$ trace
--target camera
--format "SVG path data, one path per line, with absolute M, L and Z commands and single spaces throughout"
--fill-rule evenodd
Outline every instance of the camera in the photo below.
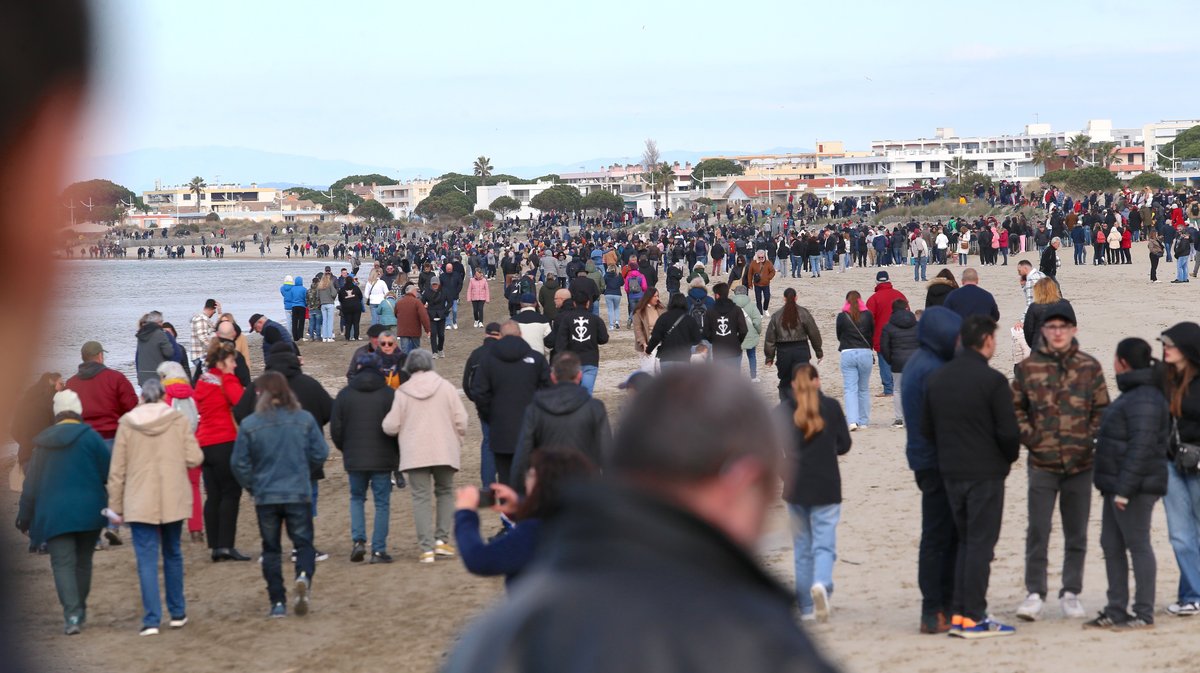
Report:
M 479 488 L 479 501 L 476 509 L 483 509 L 495 506 L 497 502 L 495 492 L 488 488 Z

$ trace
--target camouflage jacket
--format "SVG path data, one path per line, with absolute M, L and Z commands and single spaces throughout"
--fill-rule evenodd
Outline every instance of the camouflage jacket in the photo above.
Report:
M 1101 364 L 1095 359 L 1080 350 L 1074 341 L 1064 354 L 1051 353 L 1044 345 L 1017 365 L 1012 385 L 1015 407 L 1022 442 L 1029 450 L 1029 463 L 1032 468 L 1062 474 L 1074 474 L 1093 468 L 1094 441 L 1099 426 L 1102 412 L 1110 402 Z

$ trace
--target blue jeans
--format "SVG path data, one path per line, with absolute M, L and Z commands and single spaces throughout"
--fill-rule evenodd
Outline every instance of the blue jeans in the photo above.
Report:
M 619 325 L 620 321 L 619 311 L 621 299 L 620 295 L 605 294 L 604 297 L 607 310 L 608 322 L 610 328 Z
M 407 355 L 410 351 L 420 348 L 420 337 L 406 337 L 402 336 L 398 337 L 400 350 Z
M 840 365 L 843 377 L 844 391 L 845 414 L 848 423 L 864 426 L 869 424 L 870 411 L 869 380 L 872 367 L 872 350 L 863 348 L 845 350 L 841 352 Z
M 387 538 L 389 530 L 390 515 L 391 473 L 387 471 L 356 471 L 347 471 L 350 493 L 350 525 L 352 541 L 366 541 L 365 518 L 365 508 L 366 492 L 369 485 L 372 492 L 374 507 L 374 521 L 371 540 L 371 548 L 373 552 L 386 552 Z
M 1177 269 L 1177 280 L 1183 282 L 1188 281 L 1188 263 L 1190 259 L 1190 256 L 1176 257 Z
M 803 260 L 802 256 L 796 255 L 790 255 L 790 275 L 793 277 L 799 277 L 801 273 L 803 264 L 802 265 Z
M 842 270 L 845 271 L 851 267 L 851 257 L 849 253 L 842 253 L 841 257 L 842 259 Z
M 379 317 L 375 310 L 377 307 L 373 305 L 366 305 L 366 311 L 369 315 L 370 325 L 373 326 L 379 323 Z
M 893 374 L 889 363 L 880 353 L 878 360 L 881 380 L 884 394 L 889 395 L 893 394 L 894 383 Z
M 809 268 L 810 274 L 814 277 L 818 277 L 821 275 L 822 259 L 820 255 L 809 255 Z
M 836 254 L 836 251 L 828 250 L 823 252 L 825 267 L 826 270 L 832 270 L 834 266 Z
M 1200 475 L 1183 476 L 1173 464 L 1168 463 L 1168 488 L 1163 500 L 1170 540 L 1180 572 L 1178 602 L 1200 602 Z
M 451 304 L 451 312 L 450 319 L 447 324 L 457 325 L 458 308 L 459 304 L 459 299 L 454 299 Z
M 928 259 L 927 256 L 922 255 L 914 258 L 915 262 L 913 266 L 914 270 L 914 281 L 925 281 L 926 279 Z
M 172 619 L 180 619 L 187 615 L 183 586 L 184 570 L 180 542 L 183 520 L 162 525 L 131 522 L 130 526 L 137 566 L 144 613 L 142 627 L 158 627 L 162 620 L 161 602 L 158 579 L 158 557 L 161 549 L 163 561 L 163 573 L 168 611 Z
M 597 299 L 592 302 L 590 309 L 592 314 L 597 317 L 600 317 L 600 301 Z
M 632 321 L 632 315 L 637 305 L 643 297 L 643 293 L 638 293 L 636 294 L 631 294 L 627 296 L 628 302 L 627 311 L 629 323 L 630 325 Z
M 494 455 L 491 450 L 490 443 L 490 427 L 487 422 L 481 420 L 481 433 L 482 437 L 481 446 L 481 483 L 483 488 L 487 489 L 490 485 L 496 481 L 497 468 L 496 468 Z
M 322 327 L 321 338 L 326 339 L 332 339 L 333 335 L 335 308 L 335 304 L 321 304 L 321 317 Z
M 1076 265 L 1086 264 L 1086 246 L 1082 245 L 1076 245 L 1074 248 L 1074 252 L 1073 257 Z
M 761 314 L 765 315 L 769 307 L 770 297 L 770 285 L 766 286 L 755 286 L 754 290 L 756 306 Z
M 581 365 L 581 371 L 582 375 L 581 386 L 585 388 L 589 394 L 593 394 L 595 382 L 598 372 L 598 366 L 592 365 Z
M 840 515 L 840 504 L 805 506 L 788 503 L 793 541 L 796 594 L 802 615 L 813 613 L 814 606 L 810 590 L 816 584 L 822 585 L 829 595 L 833 594 L 834 585 L 832 575 L 836 556 L 836 530 Z
M 263 541 L 262 556 L 262 572 L 267 584 L 271 604 L 286 603 L 286 590 L 283 583 L 281 563 L 281 533 L 285 525 L 293 547 L 297 551 L 295 566 L 296 577 L 303 571 L 311 581 L 315 571 L 315 551 L 313 545 L 312 511 L 310 503 L 289 503 L 285 504 L 257 505 L 256 510 L 260 533 Z
M 310 340 L 314 341 L 322 337 L 323 331 L 322 332 L 323 318 L 322 311 L 318 309 L 316 310 L 310 310 L 309 326 L 307 332 Z
M 743 349 L 748 362 L 750 378 L 757 378 L 757 363 L 756 348 Z M 740 355 L 739 357 L 739 368 L 740 366 Z

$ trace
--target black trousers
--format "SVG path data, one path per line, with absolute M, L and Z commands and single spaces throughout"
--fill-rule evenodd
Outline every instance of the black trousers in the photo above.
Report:
M 431 329 L 431 334 L 430 338 L 431 344 L 431 351 L 436 354 L 444 351 L 445 333 L 445 319 L 431 319 L 430 323 Z
M 513 487 L 512 467 L 514 458 L 514 454 L 493 453 L 494 457 L 498 481 L 503 484 L 508 486 Z
M 484 308 L 485 302 L 482 300 L 472 300 L 471 305 L 472 303 L 473 318 L 475 321 L 482 322 L 484 318 Z
M 914 472 L 915 480 L 922 494 L 922 531 L 919 549 L 918 568 L 918 582 L 922 595 L 922 615 L 935 615 L 940 612 L 950 615 L 953 610 L 955 574 L 959 541 L 944 482 L 937 468 Z
M 1151 281 L 1157 280 L 1157 268 L 1162 255 L 1158 255 L 1150 254 L 1150 277 Z
M 342 313 L 345 324 L 345 328 L 344 335 L 347 340 L 359 338 L 360 334 L 359 330 L 362 314 L 362 309 L 356 309 L 347 310 L 343 309 Z
M 1004 479 L 958 480 L 946 478 L 944 482 L 949 503 L 960 542 L 957 553 L 952 613 L 978 622 L 987 618 L 987 593 L 990 577 L 990 565 L 994 558 L 994 551 L 1000 532 L 1004 499 Z
M 807 341 L 800 341 L 796 342 L 784 342 L 776 344 L 776 368 L 779 380 L 779 396 L 781 401 L 788 398 L 795 367 L 799 365 L 809 363 L 811 359 L 811 351 Z
M 202 465 L 202 474 L 207 494 L 207 498 L 204 504 L 204 519 L 207 539 L 210 549 L 226 549 L 235 547 L 236 529 L 242 491 L 231 470 L 230 462 L 234 443 L 228 442 L 202 447 L 204 461 Z
M 291 308 L 291 329 L 293 340 L 297 342 L 301 341 L 304 335 L 304 330 L 306 319 L 306 307 L 301 306 Z

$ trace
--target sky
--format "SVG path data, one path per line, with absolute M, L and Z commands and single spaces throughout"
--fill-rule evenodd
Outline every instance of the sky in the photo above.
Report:
M 546 2 L 538 1 L 472 2 L 212 0 L 196 3 L 156 0 L 94 0 L 99 28 L 98 62 L 86 148 L 93 156 L 189 146 L 235 147 L 386 166 L 468 171 L 475 156 L 488 155 L 496 169 L 610 157 L 637 160 L 648 137 L 663 150 L 763 150 L 776 147 L 813 147 L 816 140 L 844 140 L 848 149 L 866 150 L 873 139 L 931 137 L 936 127 L 952 126 L 960 135 L 1018 133 L 1035 119 L 1063 130 L 1080 130 L 1088 119 L 1112 119 L 1118 129 L 1165 119 L 1194 118 L 1200 111 L 1200 95 L 1177 70 L 1194 62 L 1185 39 L 1160 40 L 1165 17 L 1192 15 L 1191 0 L 1160 0 L 1148 11 L 1130 2 L 796 2 Z

